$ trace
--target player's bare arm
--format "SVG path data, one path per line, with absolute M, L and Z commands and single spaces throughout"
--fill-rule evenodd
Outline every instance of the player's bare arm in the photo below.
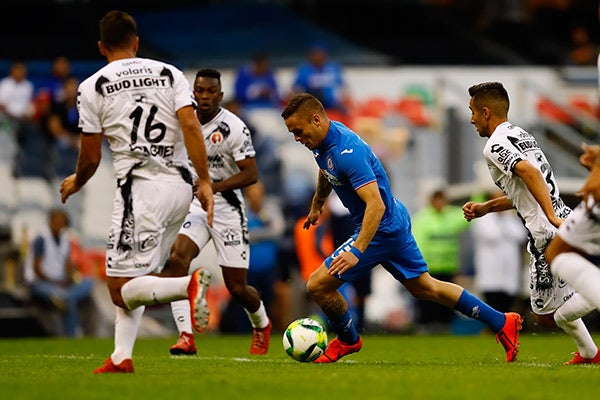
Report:
M 520 160 L 515 166 L 513 173 L 520 177 L 526 185 L 529 191 L 536 200 L 544 212 L 550 222 L 557 227 L 562 224 L 562 219 L 557 216 L 553 207 L 548 184 L 539 170 L 526 160 Z
M 358 189 L 357 193 L 361 199 L 365 202 L 366 207 L 361 226 L 361 228 L 353 246 L 362 253 L 365 251 L 378 229 L 382 218 L 386 208 L 380 194 L 378 184 L 374 181 Z M 358 263 L 359 260 L 352 252 L 348 251 L 342 253 L 332 261 L 329 271 L 330 275 L 341 274 Z
M 576 194 L 586 200 L 591 196 L 594 198 L 595 202 L 600 202 L 600 165 L 595 164 L 590 171 L 588 178 L 582 187 Z M 586 208 L 588 205 L 586 201 Z
M 214 193 L 244 188 L 257 182 L 258 176 L 258 169 L 256 160 L 253 156 L 252 158 L 247 158 L 236 162 L 237 165 L 240 171 L 237 173 L 224 180 L 212 183 L 212 189 Z
M 323 172 L 319 171 L 317 187 L 312 199 L 311 204 L 310 210 L 306 220 L 303 226 L 304 229 L 309 229 L 311 225 L 316 225 L 320 216 L 324 204 L 330 194 L 332 190 L 331 184 L 329 182 L 322 173 Z
M 82 133 L 80 149 L 75 173 L 65 178 L 61 184 L 60 190 L 62 203 L 65 203 L 68 198 L 73 194 L 79 191 L 94 174 L 101 160 L 102 152 L 102 134 L 98 133 L 92 134 Z
M 212 228 L 214 208 L 214 204 L 212 187 L 208 171 L 208 166 L 206 150 L 204 143 L 201 126 L 199 122 L 192 106 L 186 106 L 177 111 L 178 118 L 182 127 L 184 142 L 190 158 L 198 176 L 196 195 L 207 214 L 208 223 Z
M 593 197 L 596 202 L 600 201 L 600 145 L 590 145 L 583 143 L 581 147 L 584 152 L 579 159 L 581 165 L 591 171 L 588 178 L 581 189 L 576 194 L 586 200 L 591 196 Z M 588 203 L 586 202 L 586 208 L 588 207 Z
M 465 203 L 462 207 L 464 218 L 468 221 L 481 217 L 489 213 L 494 212 L 499 212 L 509 210 L 513 208 L 513 206 L 509 199 L 505 195 L 497 198 L 491 199 L 485 202 L 472 202 L 472 201 Z

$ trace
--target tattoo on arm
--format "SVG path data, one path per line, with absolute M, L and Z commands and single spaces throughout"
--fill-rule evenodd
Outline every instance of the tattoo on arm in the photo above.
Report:
M 327 179 L 322 175 L 319 176 L 317 187 L 315 194 L 313 198 L 313 204 L 318 204 L 316 205 L 322 206 L 330 194 L 332 189 L 331 185 Z

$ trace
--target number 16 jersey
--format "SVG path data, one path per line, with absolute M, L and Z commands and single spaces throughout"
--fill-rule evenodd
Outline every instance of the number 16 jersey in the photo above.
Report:
M 107 138 L 112 154 L 115 177 L 120 180 L 128 175 L 146 179 L 181 182 L 183 180 L 190 182 L 196 174 L 188 159 L 188 154 L 184 144 L 181 127 L 176 112 L 183 107 L 195 105 L 189 82 L 181 71 L 174 66 L 150 59 L 138 58 L 131 58 L 114 61 L 108 64 L 80 84 L 78 94 L 79 127 L 84 134 L 104 134 Z

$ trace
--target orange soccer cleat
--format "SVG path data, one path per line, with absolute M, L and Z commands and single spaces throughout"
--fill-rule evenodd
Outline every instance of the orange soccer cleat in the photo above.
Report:
M 585 364 L 596 364 L 600 363 L 600 351 L 599 349 L 597 353 L 593 358 L 589 359 L 585 358 L 581 356 L 579 352 L 577 352 L 573 353 L 574 357 L 574 358 L 569 361 L 565 362 L 564 365 Z
M 506 352 L 506 362 L 512 362 L 516 360 L 518 352 L 519 344 L 518 337 L 519 339 L 519 333 L 522 328 L 522 318 L 519 314 L 512 312 L 505 313 L 506 321 L 501 331 L 496 336 L 496 341 L 501 343 Z
M 98 368 L 93 371 L 94 374 L 111 373 L 133 373 L 134 371 L 133 364 L 131 359 L 124 359 L 120 364 L 115 365 L 110 357 L 109 357 L 102 366 Z
M 358 342 L 354 344 L 348 344 L 341 341 L 337 338 L 333 339 L 329 344 L 323 354 L 313 361 L 315 363 L 332 363 L 337 361 L 341 358 L 347 355 L 360 351 L 363 342 L 360 336 Z
M 191 318 L 193 327 L 197 332 L 202 332 L 207 327 L 209 318 L 210 312 L 206 298 L 207 291 L 211 278 L 211 273 L 207 270 L 200 268 L 193 272 L 187 290 L 190 303 Z
M 169 351 L 171 355 L 196 355 L 197 351 L 195 344 L 194 337 L 193 333 L 182 332 L 176 344 L 171 347 Z
M 252 342 L 250 348 L 250 354 L 257 355 L 262 355 L 267 353 L 269 345 L 271 332 L 272 328 L 272 324 L 270 320 L 268 324 L 265 328 L 254 328 L 253 333 Z

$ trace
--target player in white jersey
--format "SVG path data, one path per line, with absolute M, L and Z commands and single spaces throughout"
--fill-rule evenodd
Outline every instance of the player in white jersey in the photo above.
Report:
M 561 200 L 559 190 L 551 168 L 544 153 L 533 136 L 521 128 L 508 122 L 509 97 L 507 92 L 500 82 L 485 82 L 469 88 L 470 99 L 471 121 L 481 137 L 487 137 L 488 139 L 483 151 L 492 178 L 497 186 L 504 192 L 505 196 L 482 203 L 468 202 L 463 206 L 464 217 L 469 221 L 491 212 L 496 212 L 515 208 L 523 221 L 529 233 L 528 251 L 530 252 L 530 294 L 531 306 L 536 320 L 540 325 L 549 327 L 559 326 L 573 338 L 579 350 L 575 357 L 565 364 L 581 363 L 578 354 L 585 359 L 594 360 L 599 351 L 581 319 L 594 308 L 585 298 L 575 292 L 563 281 L 552 274 L 544 256 L 544 251 L 548 243 L 556 234 L 557 228 L 571 211 Z
M 600 145 L 582 145 L 584 154 L 580 156 L 580 163 L 591 171 L 589 176 L 579 193 L 583 199 L 560 227 L 558 233 L 546 248 L 546 257 L 551 266 L 552 272 L 563 279 L 596 307 L 600 311 L 600 268 L 590 261 L 590 256 L 596 257 L 597 262 L 600 255 Z M 581 363 L 600 363 L 600 351 L 595 357 L 591 358 L 576 354 Z
M 207 222 L 212 224 L 213 200 L 201 127 L 194 113 L 194 102 L 189 85 L 182 72 L 168 64 L 136 57 L 139 43 L 136 22 L 128 13 L 114 10 L 104 15 L 100 21 L 100 53 L 107 58 L 107 65 L 81 83 L 78 93 L 79 127 L 81 131 L 81 145 L 75 173 L 65 179 L 60 188 L 63 203 L 93 176 L 100 162 L 103 136 L 107 138 L 112 154 L 117 186 L 106 252 L 106 267 L 107 283 L 112 301 L 116 305 L 115 348 L 110 357 L 94 373 L 133 372 L 132 351 L 145 305 L 189 299 L 196 326 L 207 323 L 206 291 L 209 277 L 202 269 L 190 277 L 159 277 L 177 233 L 186 215 L 192 195 L 192 183 L 197 172 L 197 196 L 207 212 Z M 190 159 L 194 168 L 189 167 Z
M 247 275 L 249 264 L 249 244 L 247 220 L 243 195 L 241 189 L 257 182 L 258 172 L 254 151 L 249 130 L 241 119 L 231 112 L 221 107 L 223 95 L 219 70 L 203 69 L 197 72 L 194 83 L 194 95 L 198 105 L 197 116 L 202 126 L 208 158 L 209 170 L 214 196 L 215 218 L 213 227 L 207 225 L 207 215 L 195 198 L 191 205 L 189 213 L 179 232 L 171 253 L 168 269 L 176 276 L 188 273 L 191 262 L 211 239 L 216 248 L 218 261 L 222 271 L 225 284 L 229 292 L 245 309 L 253 328 L 253 337 L 250 349 L 250 354 L 265 354 L 268 349 L 271 328 L 271 324 L 262 301 L 256 289 L 247 283 Z M 172 310 L 180 335 L 178 342 L 170 348 L 171 354 L 196 354 L 196 348 L 190 319 L 189 305 L 187 301 L 172 302 Z

